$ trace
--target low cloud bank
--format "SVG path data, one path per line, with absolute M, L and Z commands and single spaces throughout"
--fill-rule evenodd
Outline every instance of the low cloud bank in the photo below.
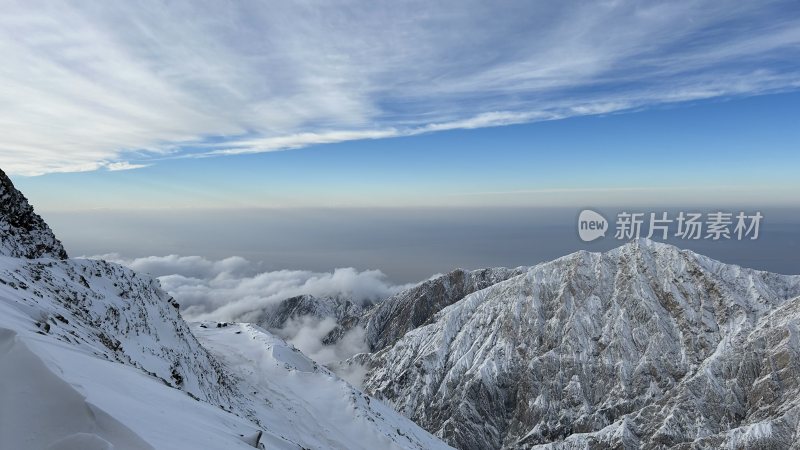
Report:
M 235 256 L 219 260 L 211 260 L 198 256 L 152 256 L 132 259 L 124 258 L 117 254 L 106 254 L 91 257 L 119 263 L 142 273 L 147 273 L 159 279 L 163 288 L 176 298 L 181 305 L 184 317 L 192 321 L 204 320 L 233 321 L 248 313 L 258 310 L 290 297 L 303 294 L 318 296 L 343 296 L 358 301 L 382 299 L 404 289 L 408 285 L 394 285 L 387 280 L 385 274 L 378 270 L 359 271 L 353 268 L 338 268 L 331 272 L 317 272 L 298 270 L 258 271 L 258 266 L 241 257 Z

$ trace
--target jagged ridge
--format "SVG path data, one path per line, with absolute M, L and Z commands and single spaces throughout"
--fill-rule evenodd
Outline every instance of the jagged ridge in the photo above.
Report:
M 798 387 L 800 361 L 795 331 L 800 323 L 796 296 L 800 294 L 800 277 L 783 276 L 726 265 L 674 247 L 641 240 L 604 254 L 581 252 L 533 267 L 528 272 L 474 293 L 439 312 L 428 325 L 412 330 L 390 347 L 358 360 L 370 366 L 364 382 L 366 390 L 386 399 L 401 412 L 460 449 L 527 448 L 545 445 L 557 448 L 676 448 L 696 442 L 745 443 L 749 448 L 780 447 L 797 439 Z

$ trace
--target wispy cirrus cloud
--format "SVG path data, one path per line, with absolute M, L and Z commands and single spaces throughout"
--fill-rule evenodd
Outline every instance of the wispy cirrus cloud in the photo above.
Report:
M 142 167 L 161 157 L 210 156 L 291 149 L 316 144 L 400 136 L 460 128 L 474 128 L 613 112 L 663 103 L 798 89 L 800 82 L 800 10 L 793 1 L 706 2 L 690 1 L 647 3 L 631 1 L 573 2 L 455 2 L 289 2 L 224 4 L 217 2 L 124 2 L 100 3 L 8 1 L 0 18 L 0 105 L 0 122 L 4 131 L 0 144 L 0 164 L 10 173 L 24 174 Z
M 125 161 L 117 161 L 119 162 L 114 162 L 106 164 L 105 167 L 110 171 L 118 171 L 131 170 L 143 168 L 150 166 L 150 164 L 133 164 L 129 162 Z

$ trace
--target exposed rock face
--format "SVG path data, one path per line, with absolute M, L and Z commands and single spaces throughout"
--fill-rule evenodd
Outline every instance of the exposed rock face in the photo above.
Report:
M 362 321 L 366 328 L 368 345 L 373 352 L 393 344 L 409 331 L 426 324 L 442 309 L 462 299 L 467 295 L 525 272 L 527 268 L 508 269 L 504 268 L 494 268 L 469 271 L 458 269 L 444 275 L 438 276 L 388 298 L 369 311 Z
M 57 259 L 64 259 L 68 257 L 66 252 L 47 224 L 35 212 L 24 196 L 16 189 L 11 181 L 1 169 L 0 171 L 0 255 L 29 259 L 46 257 Z
M 273 306 L 263 309 L 252 321 L 265 329 L 273 331 L 279 331 L 294 321 L 311 319 L 317 321 L 327 319 L 333 319 L 337 325 L 323 339 L 323 344 L 332 344 L 343 337 L 345 333 L 357 325 L 366 310 L 374 305 L 368 302 L 356 302 L 349 299 L 337 297 L 317 297 L 310 295 L 301 295 L 286 299 Z
M 357 356 L 370 367 L 363 386 L 415 421 L 457 448 L 468 450 L 511 448 L 688 448 L 728 446 L 732 448 L 788 448 L 798 441 L 800 414 L 800 277 L 771 274 L 720 263 L 690 252 L 641 239 L 604 254 L 581 252 L 533 267 L 525 273 L 473 293 L 438 312 L 432 319 L 376 353 Z

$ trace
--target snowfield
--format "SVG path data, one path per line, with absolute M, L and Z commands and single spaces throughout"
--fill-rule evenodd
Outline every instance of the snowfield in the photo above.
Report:
M 100 262 L 78 261 L 28 260 L 0 257 L 0 402 L 0 449 L 130 449 L 253 448 L 240 439 L 240 434 L 254 434 L 260 429 L 250 421 L 223 410 L 219 405 L 220 395 L 209 395 L 206 401 L 197 401 L 187 393 L 216 389 L 214 384 L 196 375 L 192 383 L 185 367 L 187 385 L 183 391 L 170 386 L 166 380 L 170 350 L 183 352 L 192 342 L 178 339 L 178 329 L 166 336 L 161 333 L 178 313 L 166 302 L 139 309 L 134 304 L 145 304 L 140 298 L 121 299 L 111 279 L 102 278 L 98 285 L 89 288 L 67 277 L 67 273 L 83 273 L 83 268 L 106 265 Z M 86 310 L 94 314 L 70 311 L 72 295 L 80 292 L 98 295 Z M 120 317 L 121 328 L 130 331 L 130 336 L 113 333 L 114 323 L 95 323 L 106 316 Z M 103 342 L 115 348 L 118 336 L 127 338 L 116 352 Z M 203 363 L 213 372 L 209 358 L 195 362 L 199 368 Z M 115 313 L 113 308 L 128 303 L 130 307 Z M 127 269 L 115 268 L 121 273 L 132 275 Z M 299 448 L 288 443 L 283 448 Z M 43 283 L 48 277 L 54 284 Z M 54 296 L 57 291 L 66 297 Z
M 303 444 L 310 448 L 389 449 L 415 448 L 422 449 L 447 448 L 441 442 L 383 403 L 364 394 L 280 339 L 252 324 L 224 324 L 204 322 L 193 325 L 193 331 L 203 345 L 238 379 L 241 390 L 254 393 L 248 405 L 263 424 L 267 423 L 291 436 L 307 436 Z

